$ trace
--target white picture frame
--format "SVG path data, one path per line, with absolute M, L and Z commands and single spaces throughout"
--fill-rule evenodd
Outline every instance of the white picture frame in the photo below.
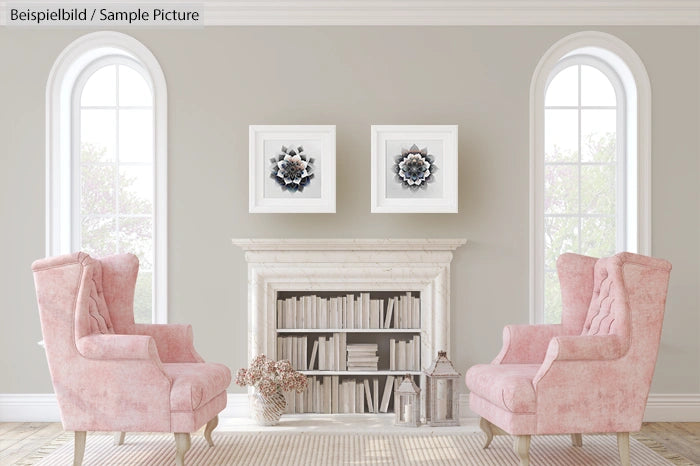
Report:
M 371 125 L 371 213 L 458 213 L 458 125 Z M 424 160 L 432 160 L 433 169 L 426 181 L 417 180 L 410 184 L 411 180 L 396 172 L 397 160 L 405 160 L 405 151 L 409 154 L 415 154 L 427 148 L 427 153 L 423 154 Z
M 249 213 L 336 213 L 336 125 L 249 125 Z M 295 187 L 271 159 L 279 159 L 280 155 L 296 154 L 298 146 L 303 146 L 303 153 L 310 163 L 303 162 L 310 172 L 301 177 L 304 181 Z

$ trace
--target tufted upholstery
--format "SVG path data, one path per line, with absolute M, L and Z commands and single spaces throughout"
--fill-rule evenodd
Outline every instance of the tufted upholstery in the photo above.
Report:
M 100 262 L 91 258 L 92 257 L 86 255 L 82 260 L 85 269 L 84 288 L 79 298 L 85 301 L 78 306 L 78 319 L 83 320 L 87 320 L 88 325 L 86 334 L 115 334 L 107 306 L 104 296 L 102 280 L 102 267 Z M 81 331 L 78 336 L 86 336 Z M 78 328 L 86 331 L 82 325 Z
M 95 260 L 83 252 L 34 261 L 32 265 L 43 336 L 52 381 L 60 409 L 64 429 L 76 431 L 136 431 L 185 433 L 195 431 L 214 417 L 226 406 L 226 389 L 232 379 L 227 366 L 205 362 L 193 347 L 191 325 L 134 324 L 133 299 L 139 259 L 128 253 Z
M 599 259 L 573 254 L 562 254 L 557 263 L 562 292 L 562 323 L 551 325 L 511 325 L 504 329 L 503 348 L 491 364 L 475 365 L 466 372 L 466 383 L 470 391 L 470 407 L 483 418 L 511 434 L 518 435 L 605 432 L 632 432 L 640 429 L 658 350 L 671 265 L 667 261 L 630 253 L 621 253 L 611 257 Z
M 629 312 L 622 275 L 621 258 L 614 257 L 600 259 L 596 264 L 594 270 L 594 285 L 593 294 L 581 335 L 601 335 L 616 334 L 627 338 L 629 333 Z

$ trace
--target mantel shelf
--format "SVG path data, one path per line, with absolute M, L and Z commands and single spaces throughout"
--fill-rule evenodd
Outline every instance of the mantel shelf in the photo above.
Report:
M 352 239 L 319 239 L 301 238 L 297 239 L 291 238 L 278 239 L 270 238 L 249 238 L 245 239 L 232 239 L 232 243 L 245 251 L 279 251 L 283 252 L 298 251 L 421 251 L 454 251 L 468 241 L 462 238 L 455 239 L 443 238 L 409 238 L 405 239 L 395 238 L 372 239 L 368 238 Z
M 402 328 L 398 329 L 375 329 L 377 328 L 369 329 L 347 329 L 343 328 L 341 329 L 325 328 L 319 329 L 315 328 L 309 329 L 286 328 L 282 329 L 276 329 L 277 333 L 417 333 L 421 332 L 421 328 L 416 328 L 406 329 Z
M 421 375 L 422 371 L 410 370 L 393 370 L 395 371 L 388 370 L 366 371 L 340 371 L 318 370 L 300 370 L 301 373 L 307 375 L 332 376 L 332 375 L 365 376 L 401 375 L 407 374 L 416 375 Z

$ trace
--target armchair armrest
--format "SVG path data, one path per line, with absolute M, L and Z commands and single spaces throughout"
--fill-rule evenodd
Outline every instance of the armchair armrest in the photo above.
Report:
M 185 362 L 204 362 L 204 360 L 196 351 L 193 344 L 193 333 L 191 325 L 179 324 L 136 324 L 133 331 L 138 335 L 146 335 L 152 337 L 155 341 L 156 346 L 162 362 L 166 363 Z
M 77 349 L 83 356 L 89 359 L 106 360 L 151 360 L 160 361 L 155 343 L 151 337 L 134 335 L 106 334 L 94 334 L 79 338 L 76 342 Z
M 545 359 L 534 378 L 533 383 L 536 387 L 538 382 L 549 373 L 556 371 L 571 371 L 569 375 L 572 380 L 580 370 L 580 364 L 585 364 L 597 362 L 610 361 L 621 358 L 627 352 L 627 347 L 620 336 L 613 334 L 609 335 L 573 336 L 562 336 L 553 338 L 549 344 Z M 566 362 L 570 363 L 575 362 L 581 363 L 574 368 L 562 365 Z
M 558 361 L 567 360 L 604 360 L 617 359 L 623 355 L 623 344 L 621 336 L 613 334 L 608 335 L 574 336 L 564 336 L 556 337 L 552 339 L 547 350 L 546 360 Z
M 492 362 L 492 364 L 509 364 L 513 363 L 526 364 L 539 364 L 544 360 L 550 340 L 554 337 L 562 334 L 564 328 L 559 324 L 542 324 L 538 325 L 508 325 L 503 328 L 503 345 L 501 351 Z

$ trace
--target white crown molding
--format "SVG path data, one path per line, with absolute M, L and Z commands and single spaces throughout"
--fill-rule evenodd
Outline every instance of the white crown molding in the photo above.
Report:
M 169 5 L 180 3 L 189 6 L 199 6 L 206 26 L 306 26 L 361 25 L 366 26 L 381 25 L 404 26 L 493 25 L 700 25 L 700 0 L 260 0 L 196 1 L 170 0 Z M 156 0 L 122 0 L 119 4 L 144 6 L 162 3 Z M 54 3 L 58 6 L 70 7 L 71 3 L 85 3 L 78 0 L 42 0 L 41 5 Z M 0 1 L 0 25 L 6 24 L 6 1 Z
M 60 414 L 55 395 L 50 394 L 0 394 L 0 422 L 60 422 Z M 651 394 L 649 396 L 643 422 L 700 422 L 700 393 L 694 394 Z M 220 419 L 250 418 L 249 395 L 245 393 L 228 393 L 227 407 L 220 414 Z M 468 409 L 468 394 L 460 394 L 460 416 L 462 425 L 475 420 L 478 416 Z

